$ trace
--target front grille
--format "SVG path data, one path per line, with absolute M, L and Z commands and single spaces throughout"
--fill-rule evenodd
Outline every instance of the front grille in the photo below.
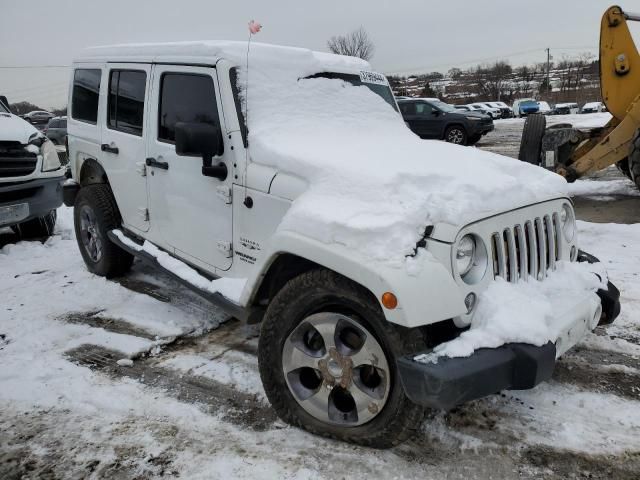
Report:
M 19 177 L 29 175 L 35 170 L 37 163 L 37 154 L 26 151 L 23 145 L 18 142 L 0 142 L 0 177 L 6 178 L 9 177 Z
M 515 283 L 521 280 L 527 280 L 530 276 L 536 279 L 541 280 L 545 278 L 548 271 L 555 269 L 559 256 L 561 237 L 561 232 L 558 215 L 554 214 L 537 217 L 530 221 L 506 228 L 501 232 L 492 234 L 492 251 L 494 278 L 501 277 L 509 282 Z

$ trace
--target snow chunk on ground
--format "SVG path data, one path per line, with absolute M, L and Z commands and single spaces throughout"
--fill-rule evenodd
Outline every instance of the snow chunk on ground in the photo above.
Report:
M 617 195 L 640 196 L 640 191 L 631 180 L 625 178 L 623 179 L 591 180 L 578 180 L 568 185 L 568 189 L 571 196 L 586 196 Z M 605 199 L 612 199 L 612 197 L 605 197 Z
M 544 281 L 531 280 L 516 284 L 510 283 L 498 278 L 480 295 L 477 310 L 472 320 L 470 328 L 454 340 L 438 345 L 432 353 L 417 356 L 413 359 L 420 362 L 435 362 L 440 356 L 455 357 L 468 357 L 476 350 L 482 348 L 495 348 L 505 344 L 518 342 L 541 346 L 550 341 L 555 342 L 562 332 L 556 317 L 568 307 L 589 300 L 599 303 L 599 299 L 595 293 L 597 289 L 606 287 L 606 273 L 600 264 L 563 262 L 558 263 L 556 271 L 550 272 Z M 601 280 L 593 273 L 599 273 Z
M 206 279 L 195 270 L 183 262 L 162 251 L 149 241 L 145 241 L 143 245 L 139 245 L 128 238 L 118 229 L 112 231 L 125 245 L 138 251 L 144 251 L 154 257 L 162 267 L 194 286 L 202 290 L 212 293 L 218 293 L 238 304 L 247 279 L 243 278 L 222 278 L 211 280 Z

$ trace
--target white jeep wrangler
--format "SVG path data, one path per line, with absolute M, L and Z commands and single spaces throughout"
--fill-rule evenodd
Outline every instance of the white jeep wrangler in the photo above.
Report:
M 56 148 L 50 140 L 29 123 L 12 113 L 4 102 L 0 100 L 0 227 L 10 227 L 23 238 L 41 238 L 50 236 L 53 232 L 56 220 L 56 210 L 62 203 L 62 185 L 65 179 L 65 170 L 60 161 Z
M 612 322 L 620 310 L 616 287 L 573 295 L 553 315 L 556 337 L 544 345 L 517 343 L 477 350 L 470 356 L 421 363 L 420 355 L 468 330 L 478 309 L 483 307 L 483 293 L 495 282 L 542 284 L 560 264 L 593 259 L 577 250 L 573 206 L 566 196 L 550 193 L 545 184 L 565 181 L 541 169 L 473 149 L 418 139 L 404 126 L 385 76 L 370 72 L 366 61 L 296 49 L 254 44 L 246 67 L 246 44 L 227 41 L 99 47 L 75 61 L 69 97 L 68 141 L 73 183 L 65 184 L 65 203 L 73 206 L 78 245 L 89 271 L 108 277 L 126 274 L 135 256 L 159 266 L 239 319 L 262 324 L 258 360 L 265 392 L 281 419 L 316 433 L 376 447 L 394 446 L 418 426 L 424 407 L 446 408 L 505 389 L 527 389 L 550 377 L 556 358 L 601 322 Z M 505 190 L 496 192 L 490 174 L 504 182 Z

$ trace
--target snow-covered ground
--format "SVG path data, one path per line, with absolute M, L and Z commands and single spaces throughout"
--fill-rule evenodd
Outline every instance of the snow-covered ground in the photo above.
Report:
M 582 247 L 601 258 L 622 292 L 623 312 L 614 325 L 597 331 L 559 363 L 553 381 L 528 392 L 508 392 L 462 406 L 451 413 L 429 413 L 416 437 L 402 446 L 381 452 L 322 439 L 282 424 L 266 402 L 258 374 L 256 358 L 257 331 L 229 318 L 174 282 L 137 262 L 129 276 L 113 281 L 91 275 L 85 269 L 75 243 L 70 209 L 60 208 L 56 235 L 46 242 L 14 242 L 6 230 L 0 232 L 0 432 L 0 478 L 26 477 L 81 478 L 152 478 L 172 474 L 185 478 L 488 478 L 593 476 L 597 478 L 636 478 L 640 467 L 640 298 L 640 225 L 579 223 Z M 122 358 L 133 358 L 133 366 L 117 365 Z

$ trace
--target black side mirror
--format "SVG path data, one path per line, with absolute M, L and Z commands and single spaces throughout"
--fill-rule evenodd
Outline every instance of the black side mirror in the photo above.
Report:
M 219 127 L 208 123 L 196 122 L 176 122 L 175 144 L 177 155 L 184 156 L 201 156 L 203 160 L 202 174 L 224 180 L 226 179 L 228 172 L 226 165 L 222 162 L 214 166 L 212 165 L 213 157 L 222 154 L 224 148 Z
M 440 115 L 440 111 L 434 108 L 431 113 L 432 113 L 432 115 L 436 117 Z

